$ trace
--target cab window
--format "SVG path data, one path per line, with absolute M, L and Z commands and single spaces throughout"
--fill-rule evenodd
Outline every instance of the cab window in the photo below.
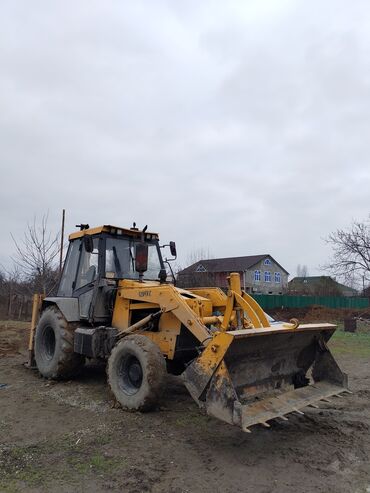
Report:
M 75 279 L 78 264 L 79 256 L 79 252 L 81 241 L 80 239 L 70 242 L 70 243 L 66 258 L 60 283 L 57 296 L 66 296 L 64 297 L 72 296 L 73 288 L 73 283 Z
M 75 290 L 80 288 L 93 282 L 97 278 L 98 272 L 98 261 L 99 257 L 98 253 L 98 247 L 99 239 L 94 237 L 93 242 L 93 252 L 87 252 L 83 244 L 82 246 L 81 257 L 79 265 L 78 272 L 76 280 Z
M 134 257 L 134 246 L 133 242 L 125 239 L 107 238 L 106 243 L 106 278 L 138 278 L 138 274 L 135 270 Z
M 106 262 L 105 269 L 107 278 L 113 278 L 120 279 L 124 278 L 129 279 L 139 279 L 139 275 L 135 268 L 135 240 L 123 238 L 107 238 L 106 243 Z M 159 255 L 158 248 L 156 243 L 148 243 L 148 268 L 144 275 L 144 279 L 157 280 L 158 278 L 161 267 L 161 263 Z

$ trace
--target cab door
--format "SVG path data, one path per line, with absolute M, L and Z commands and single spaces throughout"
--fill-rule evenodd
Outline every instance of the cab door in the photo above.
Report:
M 71 241 L 70 242 L 68 250 L 64 264 L 63 270 L 59 285 L 57 296 L 66 298 L 68 297 L 72 297 L 74 289 L 77 270 L 79 263 L 81 247 L 81 239 L 79 238 Z
M 91 251 L 87 251 L 85 241 L 82 241 L 80 247 L 80 257 L 76 276 L 73 288 L 73 297 L 79 297 L 79 310 L 81 319 L 89 319 L 90 317 L 91 306 L 93 298 L 94 289 L 98 281 L 99 267 L 99 238 L 92 238 L 92 247 Z

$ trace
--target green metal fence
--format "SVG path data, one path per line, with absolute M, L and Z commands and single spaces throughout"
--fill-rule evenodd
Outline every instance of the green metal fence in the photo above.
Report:
M 369 307 L 369 298 L 351 297 L 314 296 L 303 296 L 281 295 L 274 295 L 254 294 L 253 297 L 265 311 L 266 310 L 284 307 L 291 308 L 301 308 L 313 305 L 319 305 L 334 308 L 349 308 L 360 309 Z

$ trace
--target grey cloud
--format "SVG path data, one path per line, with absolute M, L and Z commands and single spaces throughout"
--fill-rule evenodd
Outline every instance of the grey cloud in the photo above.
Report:
M 369 6 L 365 1 L 350 3 L 345 1 L 213 2 L 97 2 L 9 1 L 0 4 L 0 169 L 2 177 L 0 263 L 6 263 L 13 249 L 8 231 L 20 236 L 27 222 L 49 210 L 51 228 L 58 229 L 61 209 L 67 208 L 67 228 L 72 230 L 77 222 L 130 224 L 134 220 L 160 232 L 164 240 L 177 239 L 181 263 L 192 248 L 207 247 L 216 257 L 270 252 L 294 274 L 297 263 L 306 264 L 314 274 L 330 253 L 321 239 L 331 231 L 369 213 L 368 191 L 370 183 L 368 114 L 370 109 Z

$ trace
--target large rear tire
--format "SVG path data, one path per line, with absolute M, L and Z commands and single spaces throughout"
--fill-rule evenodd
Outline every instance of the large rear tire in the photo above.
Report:
M 75 327 L 70 325 L 56 307 L 52 306 L 45 309 L 41 316 L 36 329 L 35 338 L 35 359 L 37 367 L 42 376 L 56 380 L 69 378 L 77 374 L 84 362 L 84 357 L 74 352 L 74 333 Z
M 111 390 L 117 400 L 125 410 L 150 411 L 158 405 L 164 388 L 166 375 L 166 365 L 165 360 L 158 346 L 146 336 L 142 335 L 131 335 L 126 337 L 114 347 L 108 361 L 108 382 Z

